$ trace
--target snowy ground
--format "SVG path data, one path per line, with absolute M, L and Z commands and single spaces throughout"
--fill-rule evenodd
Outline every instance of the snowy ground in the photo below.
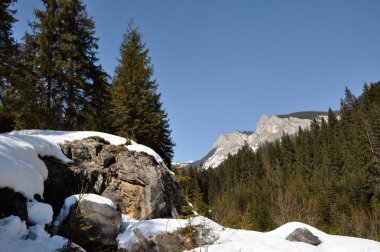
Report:
M 124 230 L 118 237 L 119 247 L 126 248 L 132 247 L 138 241 L 133 231 L 135 228 L 139 228 L 144 236 L 147 237 L 161 233 L 172 232 L 179 228 L 189 225 L 200 225 L 205 227 L 208 231 L 205 239 L 215 242 L 214 244 L 193 249 L 194 252 L 206 251 L 211 252 L 249 252 L 247 251 L 256 252 L 316 252 L 380 252 L 380 243 L 375 241 L 357 238 L 331 235 L 329 235 L 311 226 L 297 222 L 288 223 L 270 232 L 260 232 L 225 228 L 214 222 L 204 217 L 199 216 L 189 220 L 183 219 L 158 219 L 139 221 L 132 219 L 127 216 L 123 216 Z M 302 228 L 304 227 L 308 229 L 323 242 L 318 246 L 315 246 L 300 242 L 291 242 L 284 239 L 297 228 Z
M 17 216 L 10 216 L 6 218 L 0 219 L 0 252 L 28 251 L 49 252 L 62 247 L 67 242 L 63 236 L 52 236 L 44 230 L 44 225 L 52 222 L 53 211 L 50 205 L 34 201 L 34 194 L 43 195 L 43 183 L 48 175 L 47 167 L 37 156 L 53 156 L 65 162 L 72 161 L 63 155 L 58 145 L 66 141 L 72 141 L 82 139 L 91 136 L 99 136 L 113 144 L 117 145 L 126 143 L 126 139 L 121 137 L 99 132 L 72 132 L 58 131 L 24 130 L 4 134 L 0 134 L 0 188 L 9 187 L 23 194 L 27 199 L 28 221 L 33 226 L 29 226 Z M 356 238 L 329 235 L 305 224 L 293 222 L 285 225 L 273 231 L 265 233 L 225 228 L 210 220 L 201 216 L 189 220 L 179 219 L 159 219 L 139 221 L 123 216 L 123 231 L 118 237 L 118 243 L 120 247 L 127 248 L 138 242 L 132 230 L 139 228 L 146 237 L 161 233 L 172 232 L 179 228 L 189 225 L 202 225 L 211 231 L 208 235 L 208 239 L 216 242 L 210 246 L 194 249 L 193 251 L 219 251 L 223 252 L 244 251 L 280 251 L 285 252 L 310 251 L 328 252 L 337 251 L 380 252 L 380 242 Z M 317 247 L 303 243 L 291 242 L 284 238 L 299 227 L 306 227 L 321 240 L 322 244 Z M 162 159 L 151 149 L 133 142 L 126 147 L 131 150 L 144 152 L 155 157 L 158 163 L 162 163 Z M 66 200 L 62 209 L 62 218 L 56 220 L 58 224 L 66 214 L 69 207 L 83 196 L 73 195 Z M 85 195 L 84 199 L 106 204 L 113 205 L 108 199 L 95 195 Z

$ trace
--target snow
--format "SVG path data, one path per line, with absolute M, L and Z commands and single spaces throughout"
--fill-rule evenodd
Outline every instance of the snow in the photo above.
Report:
M 60 236 L 50 236 L 42 227 L 38 225 L 27 228 L 25 221 L 21 221 L 19 217 L 15 216 L 10 216 L 0 220 L 0 251 L 3 252 L 47 252 L 55 251 L 60 248 L 61 248 L 66 244 L 67 240 Z
M 0 222 L 0 237 L 1 241 L 9 241 L 17 239 L 22 239 L 27 236 L 28 232 L 25 224 L 19 217 L 13 216 L 9 216 L 9 217 L 1 219 Z
M 265 252 L 269 251 L 278 252 L 302 252 L 307 251 L 314 252 L 338 252 L 342 251 L 349 252 L 376 252 L 380 251 L 380 243 L 375 241 L 357 238 L 331 235 L 325 233 L 309 225 L 297 222 L 290 222 L 270 232 L 262 232 L 225 228 L 218 224 L 202 216 L 198 216 L 190 219 L 155 219 L 139 221 L 123 215 L 123 232 L 119 234 L 117 239 L 119 248 L 132 248 L 138 241 L 132 230 L 139 228 L 142 234 L 147 238 L 154 235 L 173 232 L 180 228 L 190 225 L 201 225 L 206 232 L 204 239 L 214 243 L 213 244 L 189 250 L 196 252 L 200 251 L 219 252 L 235 252 L 244 251 Z M 323 242 L 318 246 L 314 246 L 300 242 L 291 242 L 284 239 L 297 228 L 303 227 L 308 229 Z
M 215 244 L 192 250 L 193 251 L 199 251 L 203 249 L 212 252 L 252 251 L 259 252 L 269 251 L 278 252 L 302 252 L 306 251 L 327 252 L 340 252 L 338 251 L 353 252 L 363 251 L 370 252 L 375 252 L 380 251 L 380 243 L 375 241 L 364 239 L 349 237 L 330 235 L 323 232 L 309 225 L 297 222 L 290 222 L 270 232 L 265 233 L 253 231 L 230 229 L 231 228 L 222 229 L 218 234 L 219 238 Z M 319 246 L 315 246 L 300 242 L 291 242 L 285 239 L 285 238 L 297 228 L 302 228 L 302 227 L 306 228 L 319 238 L 322 242 Z
M 77 202 L 82 200 L 86 200 L 94 202 L 101 204 L 105 204 L 110 206 L 110 207 L 114 208 L 114 204 L 113 204 L 112 200 L 102 196 L 94 194 L 75 194 L 77 195 L 73 195 L 66 198 L 58 216 L 56 218 L 54 222 L 54 227 L 57 229 L 65 219 L 68 215 L 71 207 L 73 205 Z
M 39 225 L 41 225 L 43 228 L 45 224 L 47 224 L 51 223 L 53 215 L 53 210 L 51 206 L 51 205 L 34 201 L 30 202 L 27 202 L 28 219 L 31 223 Z

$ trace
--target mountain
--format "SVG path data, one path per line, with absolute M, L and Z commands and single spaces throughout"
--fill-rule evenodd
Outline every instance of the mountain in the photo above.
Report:
M 247 142 L 253 150 L 257 150 L 258 146 L 266 142 L 271 142 L 277 140 L 284 134 L 296 134 L 300 128 L 304 129 L 308 128 L 312 120 L 310 119 L 304 119 L 283 115 L 279 116 L 271 115 L 263 115 L 259 121 L 255 132 L 245 131 L 236 131 L 220 135 L 208 153 L 201 159 L 190 164 L 193 166 L 201 166 L 206 169 L 210 167 L 215 168 L 227 158 L 229 154 L 233 155 L 237 153 L 240 148 Z M 309 118 L 318 118 L 326 116 L 324 112 L 300 112 L 296 113 L 293 113 L 293 115 L 307 116 Z

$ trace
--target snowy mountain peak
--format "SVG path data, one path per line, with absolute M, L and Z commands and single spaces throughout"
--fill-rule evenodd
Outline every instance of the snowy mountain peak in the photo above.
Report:
M 202 165 L 203 168 L 215 168 L 225 160 L 229 154 L 233 155 L 237 153 L 240 148 L 246 143 L 247 143 L 251 146 L 253 150 L 257 149 L 260 144 L 273 141 L 280 138 L 284 133 L 292 135 L 297 133 L 300 127 L 304 129 L 309 127 L 311 120 L 307 119 L 301 119 L 294 117 L 281 118 L 274 115 L 263 115 L 257 124 L 256 132 L 246 132 L 236 131 L 223 134 L 219 136 L 209 152 L 200 160 L 191 164 L 194 165 Z
M 235 131 L 233 132 L 227 133 L 220 135 L 215 143 L 214 142 L 213 148 L 217 148 L 223 145 L 225 147 L 231 147 L 237 145 L 243 145 L 245 141 L 248 141 L 251 135 L 243 133 L 239 131 Z

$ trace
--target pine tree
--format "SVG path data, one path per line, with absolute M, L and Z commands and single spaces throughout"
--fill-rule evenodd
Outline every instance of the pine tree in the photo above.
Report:
M 103 71 L 102 67 L 93 65 L 94 70 L 90 70 L 91 75 L 90 75 L 93 82 L 90 86 L 89 93 L 90 102 L 88 103 L 88 107 L 84 109 L 86 113 L 85 124 L 85 129 L 89 130 L 108 131 L 110 127 L 110 122 L 108 122 L 106 114 L 108 113 L 110 96 L 109 75 Z M 104 116 L 98 116 L 102 114 Z
M 2 0 L 0 3 L 0 132 L 8 131 L 13 129 L 13 113 L 12 109 L 14 98 L 14 76 L 18 53 L 18 46 L 13 37 L 12 26 L 16 20 L 14 17 L 16 11 L 9 8 L 16 0 Z
M 34 63 L 38 48 L 33 36 L 26 34 L 23 39 L 26 43 L 20 46 L 21 57 L 20 58 L 20 64 L 23 66 L 19 76 L 20 78 L 16 89 L 17 91 L 17 97 L 15 105 L 18 109 L 15 118 L 15 127 L 19 129 L 32 128 L 41 128 L 43 124 L 43 106 L 43 97 L 40 97 L 44 90 L 42 85 L 38 80 L 37 73 L 38 69 Z
M 96 56 L 97 43 L 98 39 L 94 37 L 95 31 L 95 25 L 92 19 L 88 17 L 84 4 L 79 0 L 58 0 L 60 10 L 57 17 L 61 25 L 58 35 L 59 44 L 56 66 L 60 70 L 62 82 L 61 90 L 63 102 L 63 127 L 70 130 L 75 129 L 84 129 L 87 113 L 95 107 L 95 111 L 99 113 L 98 109 L 104 99 L 101 97 L 108 92 L 105 72 L 96 63 L 98 60 Z M 101 118 L 98 113 L 96 117 Z M 93 128 L 97 129 L 100 125 Z M 91 118 L 95 119 L 93 115 Z
M 124 40 L 120 48 L 121 55 L 111 87 L 111 103 L 110 116 L 112 123 L 113 131 L 117 134 L 134 140 L 141 144 L 147 145 L 156 151 L 164 160 L 167 165 L 170 165 L 173 154 L 173 143 L 170 135 L 169 122 L 160 100 L 160 95 L 157 91 L 158 83 L 154 80 L 152 80 L 153 70 L 151 59 L 148 55 L 149 50 L 147 49 L 142 41 L 142 35 L 131 21 L 128 27 L 127 32 L 124 36 Z
M 42 117 L 41 124 L 36 126 L 45 129 L 57 129 L 61 128 L 62 122 L 62 100 L 59 93 L 62 81 L 59 78 L 60 72 L 56 65 L 57 59 L 58 38 L 59 24 L 57 14 L 59 10 L 58 1 L 56 0 L 42 0 L 45 10 L 35 10 L 36 21 L 30 24 L 32 30 L 32 34 L 26 33 L 25 37 L 30 38 L 24 41 L 27 47 L 33 47 L 27 43 L 35 43 L 38 52 L 30 64 L 36 69 L 36 81 L 35 85 L 42 87 L 41 94 L 43 102 L 41 104 L 41 108 L 42 114 L 35 116 Z M 22 122 L 22 124 L 28 124 L 28 122 Z
M 42 101 L 38 104 L 40 108 L 34 112 L 38 114 L 32 117 L 42 117 L 41 122 L 34 127 L 49 129 L 83 130 L 88 129 L 99 130 L 104 128 L 101 114 L 96 114 L 103 111 L 98 108 L 104 105 L 108 92 L 107 75 L 100 66 L 95 64 L 98 60 L 96 56 L 97 40 L 94 36 L 95 24 L 88 16 L 84 4 L 79 0 L 43 0 L 44 10 L 35 10 L 36 20 L 31 26 L 34 33 L 25 35 L 25 48 L 36 48 L 36 54 L 25 63 L 33 73 L 35 77 L 34 87 L 41 89 Z M 18 127 L 23 127 L 32 123 L 27 118 L 20 117 Z M 19 87 L 25 91 L 28 85 Z

